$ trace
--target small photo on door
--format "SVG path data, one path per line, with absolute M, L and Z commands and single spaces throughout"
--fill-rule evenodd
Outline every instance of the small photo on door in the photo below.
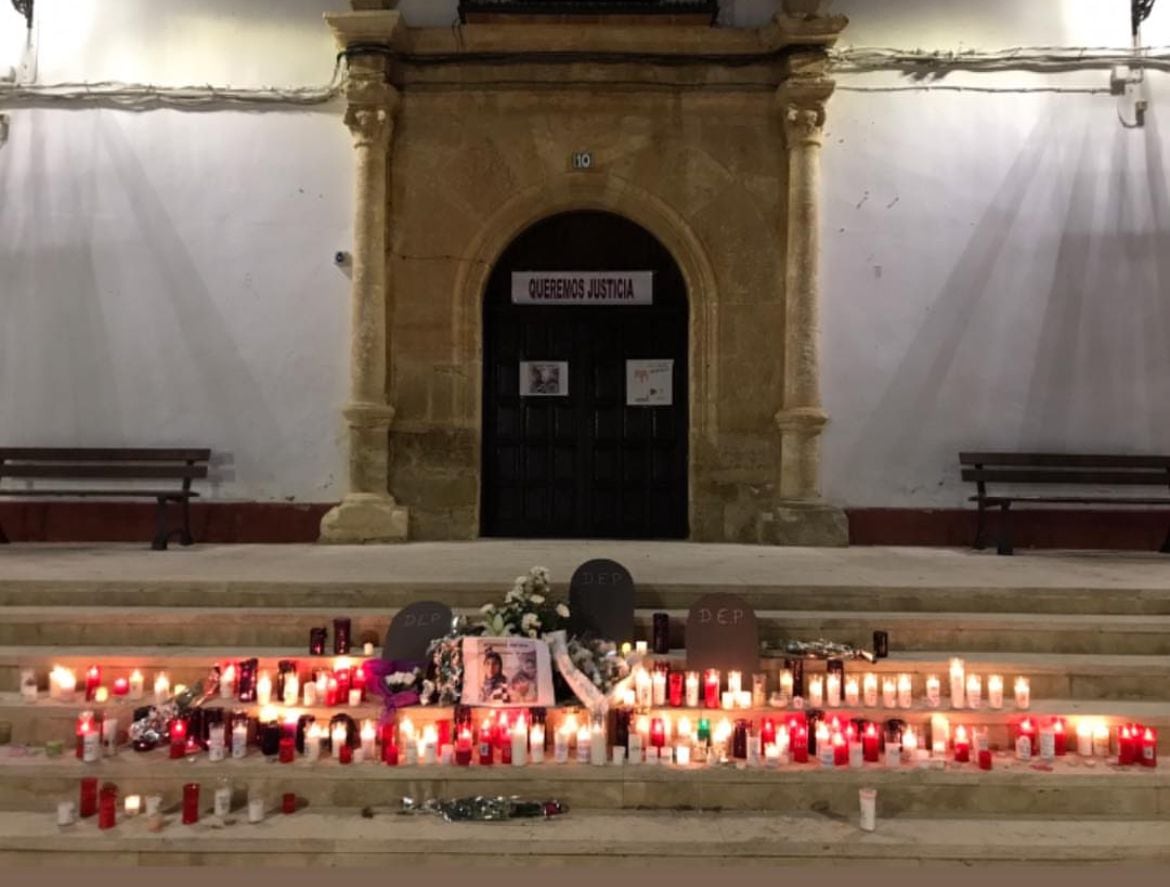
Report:
M 569 392 L 569 365 L 567 361 L 520 361 L 519 380 L 520 395 L 524 397 L 547 396 L 567 396 Z

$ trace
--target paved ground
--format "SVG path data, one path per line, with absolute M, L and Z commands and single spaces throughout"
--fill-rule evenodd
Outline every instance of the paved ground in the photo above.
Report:
M 747 585 L 778 584 L 875 587 L 892 586 L 954 587 L 1170 589 L 1170 556 L 1143 552 L 1022 552 L 1011 558 L 962 549 L 865 547 L 843 549 L 770 547 L 675 542 L 553 541 L 484 540 L 458 543 L 412 543 L 400 546 L 202 545 L 156 553 L 139 545 L 91 544 L 17 544 L 0 547 L 0 580 L 161 581 L 176 580 L 296 582 L 439 582 L 456 580 L 506 583 L 535 564 L 550 568 L 555 582 L 566 582 L 577 565 L 592 557 L 611 557 L 626 565 L 638 583 Z

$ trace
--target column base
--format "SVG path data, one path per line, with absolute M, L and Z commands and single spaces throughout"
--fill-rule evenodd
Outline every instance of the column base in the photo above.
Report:
M 848 545 L 848 520 L 843 510 L 819 500 L 787 500 L 781 502 L 773 509 L 760 516 L 760 540 L 765 544 L 788 546 L 833 547 L 843 547 Z
M 369 494 L 348 494 L 339 505 L 331 509 L 321 520 L 319 542 L 335 544 L 393 543 L 408 541 L 409 511 L 406 507 L 398 505 L 392 497 Z

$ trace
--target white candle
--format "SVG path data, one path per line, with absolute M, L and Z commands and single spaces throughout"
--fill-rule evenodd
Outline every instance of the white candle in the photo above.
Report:
M 360 731 L 361 747 L 364 759 L 368 761 L 376 760 L 376 737 L 377 733 L 375 725 L 372 720 L 364 720 Z
M 723 710 L 730 710 L 735 708 L 736 704 L 736 698 L 738 694 L 733 693 L 729 691 L 724 691 L 721 695 L 721 706 Z
M 102 723 L 102 736 L 103 754 L 108 757 L 116 755 L 118 744 L 117 740 L 118 732 L 118 724 L 116 719 L 107 714 Z
M 91 729 L 83 734 L 83 762 L 88 763 L 95 763 L 101 759 L 101 738 L 96 730 Z
M 645 641 L 635 641 L 635 653 L 642 656 L 646 655 L 648 652 L 648 643 Z
M 540 764 L 544 762 L 545 733 L 545 728 L 543 724 L 536 723 L 531 726 L 529 733 L 529 749 L 531 762 L 534 764 Z
M 662 706 L 666 704 L 666 696 L 667 678 L 666 674 L 660 671 L 655 671 L 652 676 L 652 704 L 655 706 Z
M 1055 728 L 1050 724 L 1040 728 L 1039 735 L 1039 754 L 1041 759 L 1047 763 L 1053 763 L 1055 759 Z
M 685 702 L 687 707 L 692 708 L 697 708 L 699 703 L 699 676 L 697 672 L 687 672 L 685 680 Z
M 306 761 L 311 762 L 317 761 L 320 757 L 321 743 L 323 732 L 322 727 L 316 723 L 311 723 L 305 732 L 304 743 L 304 757 Z
M 749 767 L 759 767 L 761 763 L 761 737 L 757 735 L 749 735 L 747 742 L 747 763 Z
M 816 729 L 816 735 L 818 759 L 822 767 L 828 767 L 830 768 L 834 766 L 834 751 L 830 739 L 830 733 L 827 725 L 823 723 L 819 723 Z
M 140 670 L 134 669 L 129 678 L 128 687 L 128 697 L 132 700 L 141 700 L 144 695 L 144 676 Z
M 222 818 L 230 815 L 232 791 L 230 784 L 222 784 L 216 787 L 213 797 L 213 811 L 214 815 Z
M 588 763 L 590 759 L 591 747 L 591 733 L 588 727 L 582 726 L 577 730 L 576 741 L 576 754 L 577 762 L 583 764 Z
M 1030 683 L 1028 678 L 1024 677 L 1017 677 L 1014 684 L 1016 706 L 1018 709 L 1027 710 L 1030 706 Z
M 363 655 L 367 657 L 373 656 L 375 647 L 373 643 L 369 641 L 363 643 Z
M 651 706 L 653 702 L 653 692 L 652 681 L 650 675 L 645 668 L 639 665 L 635 668 L 633 676 L 637 707 L 646 708 Z
M 20 686 L 21 696 L 24 701 L 36 701 L 38 697 L 38 691 L 36 673 L 34 669 L 22 669 L 20 673 Z
M 628 739 L 628 759 L 631 764 L 640 764 L 644 761 L 643 746 L 643 737 L 636 731 L 630 733 Z
M 863 743 L 855 740 L 848 743 L 848 752 L 849 766 L 852 768 L 861 768 L 864 762 L 863 753 Z
M 1110 731 L 1104 721 L 1097 721 L 1094 726 L 1093 737 L 1093 755 L 1100 757 L 1109 757 L 1111 748 L 1110 741 Z
M 904 730 L 902 736 L 902 747 L 909 760 L 913 759 L 918 749 L 918 737 L 916 732 L 913 727 L 908 726 Z
M 231 757 L 234 759 L 241 759 L 245 757 L 247 752 L 247 728 L 246 724 L 242 722 L 237 722 L 232 729 L 232 742 Z
M 734 694 L 738 694 L 742 689 L 742 673 L 739 671 L 732 670 L 728 672 L 727 678 L 728 690 Z
M 945 757 L 945 752 L 950 739 L 950 725 L 949 718 L 942 714 L 934 714 L 931 718 L 931 730 L 932 744 L 936 744 L 941 741 Z
M 612 764 L 616 766 L 624 765 L 626 748 L 619 746 L 614 746 L 611 751 L 612 759 Z
M 913 687 L 911 675 L 903 673 L 897 677 L 898 707 L 906 709 L 912 708 L 913 703 Z
M 1003 679 L 1001 675 L 994 674 L 989 676 L 988 681 L 988 699 L 989 707 L 994 710 L 1000 710 L 1003 706 Z
M 265 706 L 271 703 L 273 685 L 272 680 L 267 671 L 262 671 L 259 676 L 256 686 L 256 701 L 259 706 Z
M 871 832 L 876 830 L 876 789 L 870 788 L 860 788 L 859 792 L 860 810 L 860 830 Z
M 828 707 L 839 707 L 841 702 L 841 679 L 839 673 L 833 672 L 826 675 L 826 699 Z
M 76 804 L 72 801 L 60 801 L 57 806 L 57 825 L 63 827 L 73 825 L 76 820 Z
M 821 708 L 824 703 L 824 678 L 820 675 L 814 675 L 809 677 L 808 686 L 808 692 L 809 704 L 814 708 Z
M 606 753 L 607 737 L 604 725 L 598 724 L 594 724 L 592 728 L 590 740 L 590 763 L 595 766 L 603 766 L 606 762 Z
M 791 700 L 793 695 L 794 681 L 792 670 L 786 669 L 780 673 L 780 692 L 782 704 L 787 705 Z
M 965 707 L 965 666 L 963 660 L 954 657 L 950 662 L 950 688 L 951 706 L 955 709 L 961 709 Z
M 332 757 L 335 759 L 340 759 L 342 746 L 346 745 L 347 737 L 347 729 L 345 724 L 340 722 L 332 726 L 331 733 L 331 745 Z
M 895 708 L 897 705 L 897 684 L 895 676 L 882 676 L 882 705 L 886 708 Z
M 511 732 L 512 758 L 512 765 L 516 767 L 526 766 L 528 761 L 528 753 L 529 741 L 527 724 L 523 718 L 518 718 Z
M 885 747 L 885 764 L 887 768 L 895 769 L 899 767 L 901 762 L 902 749 L 900 745 L 892 742 L 888 742 Z
M 236 677 L 236 668 L 234 664 L 230 663 L 223 668 L 220 676 L 219 691 L 219 695 L 221 699 L 229 699 L 234 696 Z
M 1019 761 L 1029 761 L 1032 755 L 1031 748 L 1031 741 L 1030 737 L 1021 734 L 1016 741 L 1016 756 Z
M 318 698 L 317 691 L 317 686 L 315 682 L 311 681 L 307 681 L 303 687 L 303 704 L 307 707 L 313 707 L 317 705 Z
M 764 746 L 763 751 L 764 765 L 766 769 L 777 769 L 780 765 L 780 749 L 778 743 L 769 743 Z
M 753 680 L 751 704 L 753 707 L 762 708 L 766 706 L 767 702 L 767 673 L 758 673 L 753 675 Z
M 414 744 L 416 740 L 415 732 L 415 728 L 412 721 L 409 716 L 404 716 L 399 725 L 400 745 L 405 746 Z
M 1077 739 L 1077 754 L 1083 757 L 1093 757 L 1093 727 L 1090 721 L 1086 719 L 1081 719 L 1078 723 L 1076 731 Z
M 290 706 L 295 706 L 300 696 L 300 685 L 299 676 L 295 673 L 286 673 L 283 691 L 283 700 L 285 705 Z
M 160 672 L 156 677 L 154 684 L 154 700 L 156 706 L 160 706 L 166 703 L 170 696 L 170 682 L 165 672 Z
M 248 803 L 248 822 L 254 824 L 263 822 L 265 810 L 263 798 L 249 798 Z
M 863 702 L 866 707 L 876 707 L 878 702 L 878 681 L 877 676 L 873 673 L 867 672 L 863 678 Z
M 348 703 L 350 707 L 355 707 L 361 705 L 362 699 L 362 692 L 360 688 L 350 688 L 348 695 Z
M 981 707 L 982 703 L 982 679 L 980 675 L 974 674 L 967 675 L 966 688 L 966 703 L 968 708 L 977 709 Z
M 926 696 L 929 708 L 938 708 L 941 701 L 941 684 L 937 675 L 931 674 L 926 679 Z
M 674 748 L 674 753 L 675 763 L 680 766 L 688 766 L 691 762 L 691 747 L 688 743 L 679 741 Z
M 223 761 L 226 755 L 226 726 L 222 723 L 213 723 L 208 726 L 208 753 L 209 761 L 214 762 L 218 762 Z
M 736 702 L 739 709 L 747 710 L 751 708 L 753 696 L 751 691 L 741 690 L 736 696 Z
M 558 764 L 562 764 L 567 763 L 569 754 L 570 738 L 570 731 L 563 725 L 555 731 L 554 738 L 554 761 Z
M 424 726 L 419 745 L 419 763 L 424 764 L 436 764 L 438 760 L 438 738 L 437 729 L 434 724 L 428 724 Z
M 855 676 L 847 676 L 845 680 L 845 690 L 844 692 L 846 705 L 850 707 L 858 707 L 860 700 L 860 690 L 858 678 Z
M 132 817 L 136 816 L 140 813 L 142 800 L 140 795 L 127 795 L 124 800 L 124 812 L 127 817 Z

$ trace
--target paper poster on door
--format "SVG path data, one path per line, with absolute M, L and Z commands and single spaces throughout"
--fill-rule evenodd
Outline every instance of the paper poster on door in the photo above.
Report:
M 659 359 L 655 360 L 626 360 L 627 406 L 670 406 L 673 402 L 672 393 L 673 359 Z
M 569 365 L 567 361 L 521 361 L 520 366 L 519 389 L 521 397 L 544 396 L 568 396 L 568 387 Z

